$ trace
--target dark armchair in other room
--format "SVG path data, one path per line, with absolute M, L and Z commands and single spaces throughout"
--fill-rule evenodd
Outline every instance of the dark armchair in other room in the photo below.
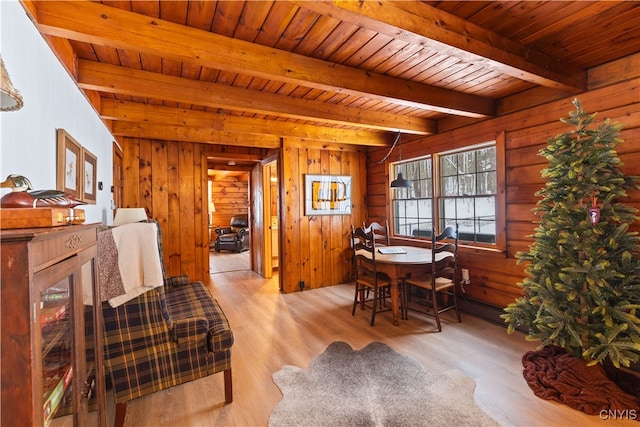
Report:
M 247 214 L 232 217 L 229 227 L 219 227 L 214 230 L 218 235 L 215 241 L 214 246 L 216 252 L 220 252 L 222 250 L 229 250 L 237 252 L 241 252 L 249 249 L 250 245 L 249 227 Z

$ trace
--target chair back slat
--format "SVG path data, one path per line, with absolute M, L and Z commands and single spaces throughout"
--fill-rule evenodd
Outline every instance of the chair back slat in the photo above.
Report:
M 437 277 L 446 277 L 455 281 L 457 266 L 458 236 L 458 225 L 456 224 L 455 228 L 451 226 L 447 226 L 441 233 L 436 236 L 435 232 L 432 236 L 432 252 L 431 275 L 433 281 Z M 448 252 L 453 255 L 442 259 L 438 259 L 443 252 Z
M 363 221 L 363 228 L 365 233 L 372 233 L 373 238 L 377 245 L 390 246 L 390 237 L 388 221 L 386 219 L 383 224 L 376 222 L 371 222 L 369 226 L 365 226 Z
M 375 275 L 376 273 L 375 260 L 376 252 L 375 248 L 376 244 L 372 232 L 366 232 L 364 228 L 359 227 L 354 229 L 352 228 L 352 244 L 354 255 L 356 274 Z M 366 256 L 357 252 L 361 250 L 368 252 L 370 256 Z
M 365 250 L 373 254 L 371 255 L 375 257 L 375 247 L 376 243 L 374 238 L 371 232 L 367 232 L 364 228 L 360 227 L 355 228 L 354 229 L 352 225 L 352 242 L 355 253 L 356 252 L 361 249 Z

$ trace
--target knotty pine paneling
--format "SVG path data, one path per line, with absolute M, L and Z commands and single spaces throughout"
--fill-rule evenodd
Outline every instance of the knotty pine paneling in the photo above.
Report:
M 200 144 L 124 138 L 122 142 L 124 155 L 123 166 L 124 187 L 123 192 L 123 207 L 144 207 L 149 217 L 158 220 L 163 234 L 163 253 L 168 275 L 186 274 L 193 280 L 208 280 L 209 272 L 209 258 L 206 198 L 206 157 Z
M 300 280 L 305 281 L 305 290 L 349 282 L 351 278 L 351 267 L 346 261 L 349 256 L 349 236 L 351 224 L 359 224 L 367 218 L 366 193 L 366 155 L 361 150 L 306 148 L 294 145 L 284 147 L 282 171 L 284 190 L 280 199 L 283 229 L 281 243 L 285 261 L 280 266 L 284 292 L 300 291 Z M 150 217 L 158 220 L 162 228 L 165 264 L 170 275 L 187 274 L 194 280 L 208 280 L 209 258 L 207 219 L 206 152 L 211 149 L 204 144 L 158 141 L 125 138 L 123 142 L 124 156 L 124 207 L 145 207 Z M 304 216 L 304 177 L 306 173 L 319 174 L 352 175 L 352 215 Z M 225 203 L 224 198 L 230 201 L 229 193 L 240 194 L 240 187 L 247 184 L 236 182 L 233 186 L 227 185 L 225 196 L 216 201 L 216 214 L 226 206 L 246 212 L 248 197 L 245 191 L 241 201 Z
M 214 202 L 216 211 L 212 214 L 213 220 L 213 225 L 225 227 L 230 225 L 231 219 L 235 215 L 248 214 L 249 194 L 249 172 L 239 175 L 229 176 L 216 180 L 212 180 L 212 199 Z
M 471 285 L 465 286 L 465 298 L 502 308 L 522 294 L 517 284 L 525 277 L 524 266 L 518 264 L 515 255 L 518 251 L 526 251 L 533 240 L 530 236 L 534 233 L 537 217 L 531 212 L 539 199 L 534 195 L 544 184 L 539 172 L 549 164 L 537 154 L 540 148 L 546 146 L 547 139 L 572 128 L 560 122 L 560 117 L 567 117 L 569 112 L 574 110 L 571 97 L 564 97 L 528 109 L 512 112 L 496 118 L 454 129 L 433 136 L 417 138 L 402 144 L 403 159 L 410 158 L 482 142 L 495 138 L 497 132 L 504 130 L 506 139 L 505 155 L 506 163 L 506 249 L 502 252 L 490 252 L 464 247 L 460 248 L 460 266 L 470 270 Z M 617 151 L 625 164 L 623 171 L 628 174 L 640 174 L 640 107 L 638 70 L 624 64 L 607 65 L 603 68 L 621 70 L 625 73 L 618 75 L 618 83 L 595 88 L 578 96 L 587 112 L 598 112 L 597 120 L 609 119 L 623 123 L 624 127 L 621 136 L 625 141 Z M 387 182 L 370 179 L 367 190 L 368 211 L 370 216 L 385 217 L 388 207 Z M 387 163 L 377 163 L 388 151 L 384 148 L 369 148 L 367 161 L 368 177 L 381 177 L 388 173 Z M 632 192 L 625 202 L 633 206 L 640 203 L 640 192 Z M 589 75 L 604 76 L 608 73 L 593 70 Z M 637 61 L 637 57 L 630 57 L 626 61 Z M 640 224 L 634 224 L 633 229 L 640 229 Z M 519 104 L 518 100 L 511 99 L 512 104 Z M 395 153 L 389 160 L 397 160 Z M 602 80 L 609 84 L 611 79 Z
M 284 184 L 284 193 L 281 199 L 281 210 L 283 217 L 283 229 L 281 242 L 285 262 L 280 265 L 282 288 L 285 293 L 300 291 L 300 281 L 305 281 L 305 289 L 312 289 L 351 281 L 351 266 L 347 261 L 350 249 L 349 240 L 351 224 L 360 224 L 366 217 L 366 154 L 357 151 L 333 150 L 305 147 L 298 144 L 284 142 L 282 172 Z M 324 215 L 306 216 L 304 210 L 305 174 L 351 175 L 352 179 L 352 215 Z

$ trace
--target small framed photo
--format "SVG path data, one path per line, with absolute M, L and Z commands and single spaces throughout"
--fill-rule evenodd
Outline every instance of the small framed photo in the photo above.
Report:
M 68 133 L 63 129 L 57 129 L 57 154 L 56 185 L 57 190 L 63 191 L 79 200 L 82 200 L 82 146 Z
M 309 216 L 314 215 L 346 215 L 351 214 L 351 176 L 327 175 L 313 175 L 307 174 L 305 177 L 305 215 Z
M 96 190 L 97 168 L 97 158 L 89 151 L 83 148 L 82 153 L 82 200 L 89 204 L 96 204 Z

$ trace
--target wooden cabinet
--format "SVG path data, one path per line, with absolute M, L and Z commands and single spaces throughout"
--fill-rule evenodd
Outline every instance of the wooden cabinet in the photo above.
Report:
M 105 396 L 102 337 L 102 314 L 97 286 L 97 224 L 5 230 L 0 231 L 0 276 L 1 380 L 1 405 L 0 422 L 1 426 L 18 425 L 41 426 L 72 425 L 106 425 Z

